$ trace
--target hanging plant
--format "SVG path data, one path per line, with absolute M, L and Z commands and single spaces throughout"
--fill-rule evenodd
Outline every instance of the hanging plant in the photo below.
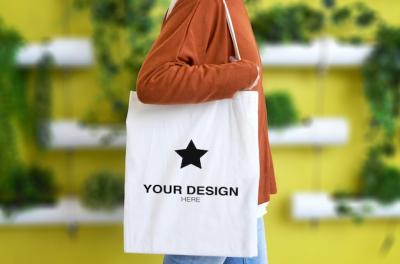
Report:
M 400 167 L 387 164 L 387 159 L 394 156 L 396 152 L 396 146 L 395 135 L 399 132 L 400 109 L 400 28 L 382 24 L 377 31 L 375 44 L 371 53 L 362 67 L 364 93 L 369 105 L 371 115 L 370 130 L 368 136 L 371 143 L 367 158 L 365 161 L 359 177 L 359 188 L 356 193 L 346 192 L 336 192 L 335 197 L 342 197 L 372 198 L 383 204 L 389 204 L 400 200 Z M 341 214 L 354 215 L 354 211 L 342 209 L 347 206 L 341 202 L 341 207 L 337 208 Z M 361 214 L 356 216 L 360 218 Z
M 129 1 L 131 0 L 75 0 L 75 5 L 81 9 L 89 9 L 91 16 L 93 28 L 93 34 L 92 38 L 95 48 L 97 61 L 100 69 L 101 85 L 101 92 L 97 98 L 96 105 L 92 108 L 84 119 L 87 122 L 95 123 L 100 121 L 95 109 L 98 109 L 100 103 L 106 102 L 111 110 L 113 121 L 123 122 L 126 116 L 126 112 L 128 107 L 126 98 L 130 90 L 134 90 L 138 73 L 145 56 L 153 41 L 151 32 L 153 28 L 153 22 L 150 15 L 156 0 Z
M 393 155 L 393 151 L 392 146 L 384 144 L 377 144 L 371 146 L 361 171 L 359 179 L 358 192 L 338 191 L 332 195 L 337 199 L 338 203 L 336 210 L 339 215 L 352 217 L 355 222 L 359 223 L 364 220 L 365 216 L 373 212 L 367 201 L 360 210 L 355 210 L 348 204 L 348 198 L 355 199 L 362 199 L 369 198 L 375 200 L 384 205 L 389 204 L 400 200 L 400 168 L 386 164 L 383 157 L 389 157 Z
M 18 125 L 22 126 L 27 124 L 28 116 L 28 106 L 26 98 L 26 81 L 24 72 L 18 70 L 15 64 L 15 58 L 18 48 L 22 45 L 23 41 L 22 37 L 15 31 L 5 25 L 0 18 L 0 105 L 0 177 L 8 175 L 18 162 L 18 155 L 16 147 L 17 141 L 16 137 Z
M 17 52 L 24 43 L 22 36 L 12 29 L 6 26 L 0 18 L 0 123 L 2 128 L 0 132 L 0 168 L 6 168 L 14 163 L 10 160 L 18 161 L 15 145 L 16 145 L 16 135 L 18 130 L 22 131 L 27 136 L 34 139 L 38 146 L 45 142 L 45 138 L 48 138 L 48 130 L 47 125 L 51 117 L 51 88 L 50 71 L 52 63 L 50 56 L 44 56 L 39 63 L 37 67 L 33 69 L 34 85 L 32 85 L 33 97 L 30 98 L 28 92 L 29 84 L 27 80 L 28 70 L 19 68 L 15 60 Z
M 388 165 L 384 162 L 383 157 L 392 155 L 392 152 L 387 152 L 386 146 L 382 145 L 372 146 L 369 152 L 368 157 L 364 164 L 361 174 L 360 185 L 360 195 L 364 197 L 377 199 L 380 203 L 388 204 L 400 199 L 400 169 L 394 166 Z
M 364 92 L 369 104 L 370 110 L 372 115 L 371 126 L 373 129 L 383 131 L 384 136 L 386 141 L 391 141 L 399 127 L 398 121 L 400 116 L 400 28 L 386 25 L 382 25 L 377 32 L 375 45 L 372 52 L 364 64 L 362 69 L 363 75 Z
M 400 168 L 392 165 L 387 165 L 386 159 L 394 156 L 396 152 L 396 147 L 395 136 L 399 129 L 400 103 L 400 28 L 393 27 L 386 25 L 381 25 L 377 32 L 375 44 L 372 52 L 364 64 L 362 69 L 363 75 L 364 93 L 368 102 L 372 118 L 370 124 L 369 140 L 372 142 L 370 148 L 359 177 L 359 188 L 356 193 L 346 192 L 336 192 L 334 197 L 370 198 L 374 199 L 383 204 L 388 204 L 400 200 Z M 336 210 L 343 215 L 349 215 L 358 219 L 363 217 L 363 214 L 355 214 L 344 201 Z M 343 210 L 346 206 L 348 210 Z
M 17 149 L 17 143 L 20 139 L 17 135 L 26 135 L 31 138 L 35 138 L 37 134 L 34 128 L 38 124 L 47 120 L 48 115 L 43 115 L 44 112 L 49 113 L 49 103 L 50 99 L 48 95 L 49 88 L 48 75 L 47 71 L 41 72 L 38 76 L 35 87 L 35 96 L 31 99 L 28 98 L 28 84 L 26 76 L 27 74 L 26 70 L 19 69 L 15 60 L 18 50 L 24 42 L 22 36 L 17 32 L 4 24 L 0 18 L 0 128 L 0 205 L 8 215 L 15 210 L 42 203 L 49 203 L 54 202 L 55 196 L 55 188 L 51 174 L 47 171 L 36 166 L 26 168 L 21 161 L 20 154 Z M 41 91 L 43 96 L 37 96 Z M 47 100 L 42 100 L 44 96 Z

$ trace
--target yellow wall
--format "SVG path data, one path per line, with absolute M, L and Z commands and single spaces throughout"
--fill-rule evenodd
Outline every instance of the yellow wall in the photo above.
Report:
M 265 219 L 269 259 L 274 264 L 310 263 L 355 264 L 397 263 L 400 258 L 400 244 L 399 240 L 388 254 L 381 254 L 379 250 L 385 236 L 390 227 L 389 221 L 369 221 L 357 227 L 349 221 L 335 221 L 321 222 L 316 226 L 306 222 L 301 223 L 293 222 L 290 218 L 290 195 L 296 190 L 315 190 L 315 179 L 321 179 L 321 189 L 328 191 L 354 187 L 365 152 L 366 146 L 363 137 L 368 121 L 368 109 L 362 93 L 360 70 L 346 70 L 338 69 L 330 70 L 325 80 L 324 103 L 323 109 L 317 109 L 319 80 L 314 69 L 266 69 L 263 82 L 266 92 L 278 89 L 287 89 L 292 94 L 302 117 L 313 116 L 343 116 L 348 118 L 351 128 L 350 141 L 344 146 L 323 148 L 319 157 L 317 151 L 311 147 L 293 148 L 272 148 L 279 194 L 273 196 Z M 160 263 L 161 256 L 123 254 L 123 232 L 121 224 L 113 226 L 81 226 L 76 236 L 70 237 L 65 227 L 0 227 L 0 263 L 40 263 L 45 264 L 66 263 Z M 89 35 L 91 26 L 86 13 L 67 12 L 65 6 L 66 1 L 42 0 L 22 0 L 18 1 L 0 0 L 0 15 L 8 24 L 17 28 L 29 41 L 40 40 L 60 35 Z M 123 173 L 124 151 L 95 151 L 69 152 L 55 151 L 39 154 L 32 154 L 45 165 L 52 167 L 55 171 L 63 192 L 76 191 L 84 179 L 93 171 L 103 168 L 111 168 Z M 54 75 L 54 118 L 70 118 L 82 116 L 98 91 L 96 80 L 96 69 L 66 72 L 56 71 Z M 371 1 L 365 1 L 376 9 L 390 22 L 398 25 L 400 21 L 399 11 L 400 3 L 395 0 Z M 281 2 L 294 2 L 296 1 L 262 0 L 266 6 Z M 320 0 L 305 1 L 314 5 L 319 4 Z M 398 241 L 400 238 L 400 227 L 396 233 Z M 338 1 L 343 4 L 349 1 Z

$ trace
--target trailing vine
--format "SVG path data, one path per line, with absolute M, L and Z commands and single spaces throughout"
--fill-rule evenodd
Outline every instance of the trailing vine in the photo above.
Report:
M 42 62 L 38 68 L 34 88 L 34 97 L 29 99 L 27 75 L 27 71 L 19 68 L 16 64 L 16 54 L 24 42 L 23 37 L 17 32 L 4 24 L 0 18 L 0 128 L 0 205 L 5 211 L 7 215 L 16 210 L 24 207 L 41 203 L 51 203 L 55 201 L 55 195 L 56 189 L 51 172 L 36 166 L 26 166 L 22 161 L 17 147 L 18 143 L 21 139 L 17 135 L 25 135 L 32 139 L 37 139 L 38 134 L 46 130 L 45 126 L 48 122 L 50 118 L 50 105 L 51 100 L 50 91 L 50 84 L 47 59 Z
M 114 121 L 122 123 L 126 116 L 127 106 L 127 96 L 130 90 L 134 90 L 138 73 L 145 56 L 153 41 L 153 37 L 151 33 L 153 26 L 153 22 L 150 14 L 155 4 L 156 0 L 144 0 L 140 1 L 122 0 L 75 0 L 75 6 L 80 9 L 87 9 L 90 11 L 93 28 L 94 28 L 92 38 L 94 44 L 97 61 L 100 69 L 101 87 L 101 91 L 97 98 L 96 104 L 85 118 L 87 122 L 95 123 L 100 121 L 96 112 L 100 103 L 106 102 L 111 110 Z
M 9 174 L 18 161 L 17 155 L 16 142 L 17 126 L 26 124 L 28 113 L 28 107 L 26 99 L 26 80 L 23 72 L 16 69 L 15 60 L 16 52 L 23 42 L 23 38 L 17 32 L 5 25 L 0 18 L 0 106 L 0 177 Z
M 369 105 L 371 115 L 371 119 L 368 134 L 370 145 L 367 156 L 360 172 L 358 191 L 355 193 L 339 191 L 334 194 L 339 198 L 353 197 L 362 198 L 373 198 L 381 203 L 386 204 L 400 200 L 400 168 L 389 164 L 389 160 L 395 155 L 400 138 L 395 136 L 399 134 L 400 108 L 400 28 L 382 24 L 377 31 L 374 46 L 372 52 L 365 62 L 362 68 L 364 93 Z M 356 213 L 344 202 L 339 205 L 338 210 L 341 214 L 354 216 L 358 219 L 362 218 L 364 214 Z M 365 213 L 369 213 L 368 209 Z
M 383 131 L 384 139 L 389 142 L 394 138 L 395 134 L 399 127 L 400 107 L 400 28 L 386 25 L 382 25 L 377 32 L 375 45 L 371 54 L 368 58 L 363 67 L 363 79 L 365 95 L 369 103 L 372 116 L 371 127 L 381 131 Z

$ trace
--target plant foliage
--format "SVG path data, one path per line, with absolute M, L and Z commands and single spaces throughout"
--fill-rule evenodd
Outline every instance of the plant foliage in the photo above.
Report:
M 342 6 L 337 6 L 334 1 L 322 1 L 322 8 L 317 8 L 301 3 L 295 3 L 287 5 L 276 5 L 266 10 L 261 10 L 256 13 L 252 20 L 252 25 L 254 33 L 258 42 L 282 43 L 293 42 L 308 43 L 314 38 L 322 34 L 337 30 L 338 38 L 343 41 L 352 42 L 361 42 L 364 36 L 362 35 L 364 29 L 373 28 L 380 21 L 374 10 L 373 10 L 363 3 L 357 2 Z M 345 28 L 346 32 L 350 32 L 350 36 L 343 36 L 343 28 Z
M 90 11 L 92 23 L 94 29 L 92 39 L 94 43 L 97 61 L 100 69 L 101 87 L 101 92 L 98 96 L 97 104 L 106 102 L 111 110 L 113 118 L 120 122 L 125 119 L 128 106 L 126 100 L 130 90 L 134 90 L 138 73 L 145 56 L 153 41 L 151 31 L 153 28 L 153 22 L 150 15 L 156 0 L 143 0 L 139 1 L 127 0 L 75 0 L 75 5 L 81 9 L 87 9 Z M 96 111 L 98 104 L 89 111 L 85 121 L 92 123 L 101 122 L 98 118 Z
M 284 92 L 274 92 L 266 96 L 265 100 L 266 102 L 266 106 L 268 110 L 268 125 L 271 127 L 281 128 L 290 125 L 299 121 L 298 113 L 293 102 L 291 97 L 288 93 Z
M 50 172 L 36 166 L 27 168 L 22 164 L 19 152 L 17 146 L 20 139 L 18 135 L 25 135 L 35 139 L 40 131 L 45 131 L 38 125 L 48 121 L 50 114 L 49 104 L 50 100 L 49 92 L 50 88 L 49 74 L 39 66 L 40 73 L 36 81 L 34 88 L 35 97 L 30 99 L 28 95 L 28 84 L 26 76 L 26 70 L 20 70 L 16 64 L 16 55 L 19 49 L 24 43 L 23 37 L 17 32 L 3 23 L 0 18 L 0 131 L 0 205 L 8 212 L 24 207 L 41 203 L 53 202 L 55 195 L 55 186 Z
M 81 197 L 83 202 L 87 207 L 95 209 L 112 209 L 122 204 L 124 197 L 124 178 L 108 171 L 99 171 L 90 176 L 84 183 Z
M 400 28 L 387 25 L 388 24 L 381 24 L 377 31 L 372 52 L 362 66 L 364 94 L 369 104 L 372 119 L 371 122 L 369 137 L 371 143 L 367 158 L 364 162 L 359 179 L 359 191 L 352 196 L 373 198 L 382 203 L 385 204 L 400 200 L 400 168 L 397 166 L 389 165 L 385 158 L 389 158 L 394 156 L 396 152 L 396 146 L 395 137 L 399 130 L 400 104 Z M 342 209 L 338 208 L 341 214 L 353 215 L 354 212 Z M 368 18 L 362 18 L 368 20 Z
M 375 146 L 370 149 L 367 159 L 364 164 L 361 175 L 360 188 L 360 192 L 361 196 L 366 197 L 371 197 L 376 199 L 383 203 L 390 203 L 400 198 L 400 169 L 396 167 L 388 165 L 383 161 L 382 157 L 388 155 L 385 152 L 385 146 Z
M 364 92 L 369 104 L 372 116 L 372 123 L 373 127 L 383 130 L 386 137 L 390 140 L 395 134 L 398 128 L 398 123 L 400 115 L 400 28 L 386 25 L 382 25 L 377 32 L 376 41 L 372 52 L 363 66 L 363 74 Z
M 322 29 L 324 22 L 324 16 L 322 12 L 305 4 L 295 4 L 286 6 L 278 5 L 271 8 L 270 10 L 258 12 L 252 20 L 252 26 L 255 35 L 258 42 L 267 41 L 272 43 L 291 42 L 306 42 L 310 41 L 313 35 Z
M 51 172 L 47 169 L 42 168 L 36 165 L 29 167 L 25 167 L 21 165 L 13 168 L 12 172 L 1 177 L 0 178 L 0 206 L 9 214 L 18 209 L 23 209 L 27 207 L 43 204 L 53 204 L 56 200 L 57 187 L 54 181 L 54 178 Z
M 18 161 L 17 156 L 16 141 L 17 127 L 24 124 L 28 120 L 27 116 L 29 111 L 26 99 L 26 94 L 24 73 L 18 70 L 15 64 L 15 60 L 16 52 L 23 42 L 23 38 L 15 31 L 4 24 L 0 18 L 0 177 L 9 174 Z

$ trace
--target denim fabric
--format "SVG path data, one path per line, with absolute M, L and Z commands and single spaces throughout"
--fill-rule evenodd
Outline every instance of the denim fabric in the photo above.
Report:
M 232 257 L 204 256 L 198 256 L 176 255 L 165 255 L 163 260 L 163 264 L 268 264 L 267 255 L 266 242 L 264 230 L 264 225 L 263 218 L 259 217 L 257 222 L 258 226 L 258 256 L 249 258 Z

